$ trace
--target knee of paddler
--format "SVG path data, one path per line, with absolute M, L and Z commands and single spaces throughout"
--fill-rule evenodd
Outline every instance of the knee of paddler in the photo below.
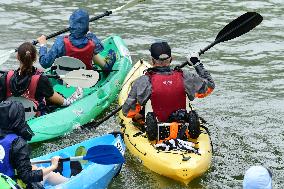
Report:
M 146 130 L 146 134 L 148 138 L 150 141 L 157 140 L 158 132 L 157 128 L 158 126 L 157 118 L 156 117 L 154 113 L 155 112 L 148 112 L 145 119 Z
M 190 138 L 195 139 L 197 139 L 199 136 L 201 132 L 200 127 L 200 122 L 197 112 L 193 110 L 188 113 L 188 117 L 187 121 L 189 125 L 188 126 L 188 132 L 190 136 Z
M 141 114 L 137 114 L 132 118 L 133 124 L 133 125 L 143 132 L 145 132 L 145 119 L 143 115 Z

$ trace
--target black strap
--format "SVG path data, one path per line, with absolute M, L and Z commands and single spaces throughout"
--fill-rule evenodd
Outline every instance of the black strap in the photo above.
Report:
M 185 133 L 188 128 L 184 123 L 181 127 L 181 128 L 178 132 L 177 138 L 183 140 L 183 137 Z
M 79 70 L 80 68 L 81 67 L 76 68 L 72 68 L 59 65 L 58 64 L 58 68 L 61 70 L 68 71 Z

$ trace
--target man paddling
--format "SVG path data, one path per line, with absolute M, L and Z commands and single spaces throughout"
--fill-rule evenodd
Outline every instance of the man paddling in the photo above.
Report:
M 43 68 L 47 68 L 51 67 L 57 57 L 68 56 L 76 58 L 82 61 L 86 66 L 88 70 L 93 70 L 93 61 L 104 70 L 107 72 L 111 69 L 114 64 L 116 60 L 116 55 L 114 51 L 110 50 L 108 55 L 106 59 L 101 58 L 99 54 L 104 48 L 101 42 L 94 33 L 89 32 L 89 16 L 88 12 L 82 9 L 78 9 L 72 13 L 69 19 L 70 31 L 70 35 L 58 37 L 49 51 L 47 51 L 46 43 L 46 36 L 43 35 L 37 39 L 40 45 L 39 56 L 40 54 L 39 62 Z
M 189 65 L 194 67 L 198 75 L 180 69 L 174 70 L 169 67 L 172 61 L 171 49 L 167 42 L 156 42 L 150 46 L 151 57 L 151 61 L 153 68 L 148 69 L 145 74 L 137 79 L 133 84 L 128 97 L 122 107 L 122 111 L 125 116 L 132 118 L 134 122 L 138 122 L 143 123 L 144 116 L 140 114 L 141 106 L 146 106 L 145 115 L 149 111 L 147 107 L 147 102 L 151 101 L 150 105 L 154 114 L 159 122 L 168 122 L 170 117 L 174 115 L 180 116 L 184 111 L 188 105 L 186 102 L 186 98 L 192 101 L 196 98 L 201 98 L 205 97 L 211 93 L 215 86 L 214 82 L 209 72 L 206 70 L 201 62 L 197 53 L 193 53 L 191 56 L 187 57 L 188 63 Z M 199 129 L 191 135 L 191 138 L 197 138 L 200 133 Z

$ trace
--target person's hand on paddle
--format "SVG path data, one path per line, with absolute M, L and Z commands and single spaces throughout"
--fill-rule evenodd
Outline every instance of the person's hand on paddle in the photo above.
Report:
M 189 54 L 186 58 L 188 62 L 189 65 L 194 67 L 198 65 L 199 63 L 200 65 L 200 58 L 198 53 L 197 52 L 193 52 Z
M 46 38 L 47 37 L 43 35 L 38 38 L 37 39 L 38 43 L 41 45 L 46 45 L 47 41 Z
M 52 156 L 51 163 L 51 167 L 53 170 L 57 169 L 59 162 L 60 156 L 54 156 L 53 158 Z

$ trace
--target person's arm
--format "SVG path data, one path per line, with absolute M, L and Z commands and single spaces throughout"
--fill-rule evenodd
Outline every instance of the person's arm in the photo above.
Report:
M 52 157 L 51 162 L 51 166 L 45 168 L 41 168 L 42 172 L 43 172 L 43 176 L 45 176 L 56 169 L 58 166 L 59 161 L 60 157 L 58 156 L 54 156 L 56 157 Z
M 149 99 L 152 91 L 152 88 L 150 80 L 148 76 L 144 75 L 140 77 L 133 83 L 133 84 L 131 89 L 125 102 L 122 106 L 122 111 L 124 115 L 130 118 L 134 118 L 141 110 L 141 106 L 144 106 Z
M 199 56 L 197 53 L 193 53 L 191 56 L 187 57 L 187 59 L 190 65 L 194 67 L 198 75 L 189 73 L 190 72 L 184 71 L 184 82 L 187 94 L 189 95 L 190 99 L 192 101 L 195 97 L 199 98 L 203 98 L 209 95 L 214 90 L 215 86 L 215 85 L 214 81 L 209 72 L 205 69 L 203 65 L 200 61 Z
M 56 92 L 54 92 L 52 96 L 46 99 L 53 104 L 57 105 L 61 105 L 59 106 L 63 105 L 64 101 L 65 98 L 61 96 L 61 95 Z
M 30 156 L 29 147 L 26 141 L 20 137 L 13 141 L 12 146 L 10 153 L 11 163 L 13 167 L 17 171 L 17 175 L 24 183 L 41 182 L 43 179 L 43 177 L 56 169 L 58 165 L 59 157 L 57 156 L 52 158 L 51 165 L 51 166 L 45 168 L 34 170 L 31 164 L 29 154 Z
M 53 90 L 52 84 L 50 82 L 47 76 L 43 74 L 40 77 L 37 87 L 36 93 L 35 95 L 36 99 L 40 99 L 44 97 L 47 100 L 56 105 L 63 105 L 64 99 L 64 97 L 63 97 Z
M 94 52 L 93 61 L 93 62 L 99 66 L 103 69 L 104 68 L 106 63 L 105 59 L 100 56 L 99 53 L 103 51 L 104 49 L 103 45 L 100 39 L 98 38 L 97 37 L 94 33 L 90 32 L 88 33 L 86 34 L 88 35 L 86 35 L 88 39 L 92 39 L 92 40 L 95 44 L 95 48 L 93 54 Z
M 51 67 L 55 60 L 57 58 L 65 55 L 65 47 L 63 39 L 63 36 L 61 36 L 57 37 L 53 45 L 49 51 L 47 51 L 47 47 L 46 45 L 47 41 L 46 40 L 46 36 L 43 35 L 37 39 L 40 45 L 39 54 L 39 61 L 40 65 L 44 68 L 48 68 Z
M 195 67 L 195 69 L 199 76 L 203 79 L 204 79 L 203 84 L 200 88 L 195 95 L 198 98 L 203 98 L 211 94 L 215 87 L 215 84 L 213 78 L 212 78 L 210 73 L 205 69 L 202 63 L 201 63 Z
M 105 59 L 100 56 L 100 54 L 95 54 L 93 57 L 93 62 L 99 66 L 99 67 L 104 68 L 104 67 L 106 63 Z

